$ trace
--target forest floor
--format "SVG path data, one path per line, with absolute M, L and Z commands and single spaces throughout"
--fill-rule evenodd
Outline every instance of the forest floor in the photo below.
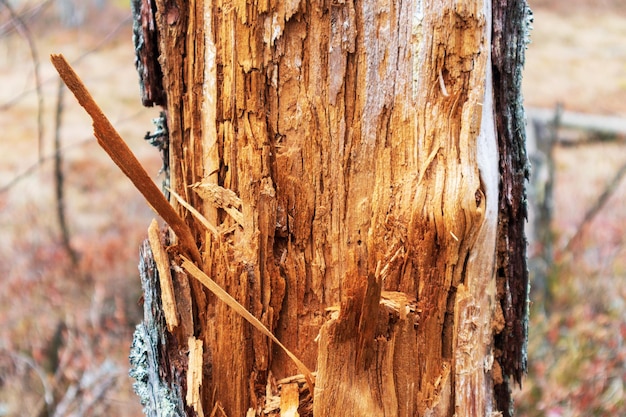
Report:
M 157 179 L 161 163 L 159 153 L 142 139 L 159 111 L 141 107 L 132 44 L 130 14 L 125 2 L 94 11 L 86 5 L 83 25 L 71 29 L 60 24 L 54 6 L 35 7 L 44 2 L 30 1 L 31 8 L 20 8 L 39 55 L 43 98 L 41 148 L 38 144 L 38 104 L 32 58 L 24 37 L 14 30 L 8 11 L 0 4 L 0 124 L 3 128 L 0 144 L 0 293 L 0 416 L 36 416 L 47 399 L 81 415 L 140 416 L 142 411 L 127 375 L 127 355 L 134 325 L 141 319 L 141 291 L 137 274 L 137 250 L 153 215 L 141 198 L 92 138 L 90 121 L 68 92 L 64 93 L 59 135 L 63 157 L 65 202 L 71 246 L 79 255 L 74 264 L 63 246 L 57 215 L 53 162 L 58 90 L 58 82 L 47 56 L 63 52 L 147 170 Z M 622 180 L 602 210 L 583 230 L 580 244 L 565 251 L 568 240 L 579 230 L 585 216 L 620 167 L 626 163 L 626 146 L 623 141 L 555 148 L 556 174 L 553 231 L 556 264 L 551 268 L 548 299 L 533 305 L 530 328 L 529 375 L 515 394 L 520 416 L 551 416 L 626 415 L 626 181 Z M 530 2 L 536 15 L 523 79 L 526 106 L 552 108 L 559 102 L 568 110 L 626 118 L 626 1 L 537 0 Z

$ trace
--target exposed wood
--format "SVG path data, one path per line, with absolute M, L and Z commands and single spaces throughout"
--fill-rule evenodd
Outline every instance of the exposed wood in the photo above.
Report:
M 157 267 L 161 292 L 161 301 L 166 322 L 169 332 L 173 332 L 174 328 L 178 326 L 178 316 L 176 302 L 174 294 L 174 288 L 171 275 L 169 258 L 162 244 L 157 222 L 154 218 L 148 229 L 148 237 L 152 253 Z
M 316 417 L 342 415 L 486 415 L 499 410 L 511 415 L 508 376 L 519 382 L 524 371 L 528 289 L 523 236 L 525 160 L 519 69 L 523 60 L 525 4 L 494 3 L 493 66 L 491 60 L 492 9 L 489 2 L 460 1 L 388 5 L 349 2 L 329 5 L 209 4 L 156 0 L 156 18 L 167 103 L 172 194 L 176 197 L 174 210 L 155 186 L 64 60 L 53 55 L 53 63 L 93 120 L 97 140 L 172 228 L 180 243 L 168 252 L 195 280 L 176 269 L 170 284 L 159 238 L 153 227 L 151 233 L 164 280 L 162 289 L 151 257 L 143 266 L 150 309 L 134 340 L 133 362 L 140 392 L 149 412 L 179 407 L 185 390 L 187 412 L 229 415 L 257 415 L 263 410 L 271 373 L 283 379 L 300 371 L 306 379 Z M 297 383 L 284 383 L 283 415 L 309 414 L 310 397 L 302 399 Z M 173 289 L 176 308 L 166 308 L 181 320 L 167 332 L 162 295 Z M 316 389 L 309 366 L 317 366 Z M 204 88 L 206 81 L 218 80 L 215 87 Z M 509 28 L 519 36 L 509 43 Z M 300 406 L 294 412 L 296 389 Z
M 155 0 L 156 6 L 155 18 L 158 34 L 161 69 L 163 73 L 163 86 L 167 93 L 166 107 L 170 140 L 170 188 L 196 207 L 200 207 L 198 198 L 188 191 L 187 186 L 201 180 L 203 175 L 201 135 L 201 111 L 204 73 L 203 72 L 204 24 L 203 1 Z M 184 219 L 193 227 L 193 219 L 189 216 Z
M 242 226 L 244 225 L 243 216 L 240 210 L 241 206 L 241 199 L 231 190 L 226 189 L 205 179 L 203 182 L 195 184 L 192 187 L 201 197 L 204 201 L 214 209 L 223 209 L 227 214 L 233 218 L 238 225 Z
M 179 205 L 203 251 L 205 271 L 310 368 L 317 363 L 319 375 L 314 405 L 320 414 L 332 415 L 336 402 L 321 393 L 342 393 L 345 378 L 356 379 L 351 393 L 343 390 L 347 405 L 355 389 L 381 411 L 395 406 L 379 402 L 387 388 L 367 383 L 368 370 L 388 375 L 394 385 L 415 387 L 402 398 L 401 411 L 478 414 L 491 407 L 492 363 L 492 322 L 503 314 L 494 304 L 496 289 L 494 278 L 499 170 L 511 168 L 497 165 L 494 105 L 515 106 L 517 102 L 491 102 L 491 3 L 467 1 L 379 5 L 349 2 L 327 5 L 290 2 L 286 4 L 201 2 L 156 1 L 171 143 L 172 190 L 224 234 L 209 233 Z M 261 401 L 269 371 L 281 378 L 296 373 L 291 361 L 258 332 L 250 330 L 236 313 L 210 298 L 195 303 L 194 317 L 208 326 L 195 330 L 211 353 L 214 379 L 203 384 L 209 408 L 219 403 L 228 415 L 243 415 Z M 392 359 L 380 363 L 378 338 L 381 290 L 393 290 L 415 299 L 421 314 L 418 326 L 407 326 L 403 347 L 415 362 L 409 373 L 395 370 Z M 519 245 L 510 280 L 516 299 L 504 308 L 507 329 L 524 327 L 524 249 Z M 237 207 L 191 193 L 189 187 L 200 182 L 236 196 Z M 517 215 L 503 233 L 518 237 L 523 218 Z M 510 182 L 515 188 L 514 202 L 523 188 L 515 164 Z M 326 307 L 339 304 L 338 316 L 324 324 Z M 335 358 L 347 358 L 348 370 L 335 369 Z M 500 37 L 503 15 L 498 13 L 495 34 Z M 321 330 L 322 349 L 311 343 Z M 196 288 L 191 298 L 205 293 Z M 218 375 L 240 375 L 233 380 Z
M 201 392 L 200 388 L 203 380 L 203 342 L 190 335 L 188 340 L 189 356 L 189 360 L 187 374 L 187 385 L 186 404 L 193 408 L 198 417 L 204 417 L 202 405 Z
M 293 412 L 292 404 L 295 400 L 296 410 L 301 417 L 308 417 L 312 415 L 313 409 L 313 398 L 308 388 L 305 377 L 301 374 L 292 376 L 278 380 L 274 379 L 272 374 L 270 373 L 266 387 L 264 407 L 263 405 L 263 415 L 272 416 L 280 416 L 282 412 Z M 316 377 L 316 372 L 312 374 Z
M 202 201 L 188 186 L 200 181 L 204 174 L 204 153 L 202 141 L 203 127 L 202 114 L 204 86 L 205 9 L 203 0 L 155 0 L 155 20 L 158 36 L 159 62 L 163 77 L 163 86 L 167 94 L 165 109 L 169 136 L 170 189 L 202 213 Z M 202 285 L 196 279 L 188 279 L 188 321 L 182 324 L 202 343 L 207 358 L 215 358 L 216 353 L 210 339 L 217 332 L 210 318 L 214 314 L 209 309 L 207 295 Z M 191 258 L 201 267 L 212 253 L 207 250 L 212 241 L 206 236 L 204 227 L 198 223 L 190 212 L 179 205 L 178 200 L 172 199 L 172 204 L 190 228 L 195 242 L 202 251 L 202 259 Z M 203 378 L 201 396 L 204 410 L 221 410 L 222 398 L 215 396 L 213 381 L 209 378 Z M 237 352 L 245 348 L 245 340 L 232 338 L 231 352 Z M 226 404 L 229 415 L 245 415 L 244 401 L 238 401 L 243 405 L 235 410 Z M 214 360 L 210 363 L 212 374 L 225 375 Z M 218 378 L 226 385 L 232 383 L 232 378 Z M 248 386 L 242 381 L 237 393 Z M 234 375 L 237 371 L 233 368 L 229 375 Z M 244 321 L 240 320 L 237 325 L 243 326 Z M 206 270 L 210 275 L 212 270 Z
M 428 408 L 433 412 L 441 412 L 444 416 L 449 405 L 451 391 L 449 366 L 445 365 L 442 377 L 433 389 L 438 402 L 427 407 L 423 403 L 417 404 L 413 399 L 419 392 L 419 386 L 415 383 L 414 372 L 420 365 L 419 349 L 415 330 L 420 326 L 420 312 L 417 308 L 415 300 L 409 299 L 405 294 L 387 292 L 380 303 L 380 308 L 374 310 L 377 314 L 370 322 L 373 329 L 371 349 L 372 354 L 369 361 L 358 359 L 350 333 L 346 337 L 345 309 L 334 311 L 330 321 L 323 326 L 318 343 L 319 348 L 318 365 L 319 370 L 314 401 L 314 416 L 342 415 L 357 416 L 369 415 L 382 416 L 424 415 Z M 358 318 L 350 317 L 354 322 Z
M 524 2 L 482 1 L 377 3 L 372 1 L 331 3 L 243 1 L 155 0 L 155 19 L 165 91 L 173 206 L 164 206 L 162 194 L 145 184 L 133 158 L 110 153 L 152 204 L 156 203 L 175 234 L 167 251 L 174 264 L 172 280 L 179 326 L 166 332 L 163 318 L 154 327 L 164 338 L 157 342 L 139 332 L 137 345 L 157 346 L 161 366 L 168 366 L 165 383 L 174 394 L 186 393 L 187 412 L 232 416 L 259 416 L 266 408 L 271 415 L 473 415 L 510 414 L 509 376 L 519 382 L 524 371 L 528 290 L 523 229 L 526 165 L 520 92 L 520 75 L 528 12 Z M 158 279 L 146 288 L 162 309 Z M 280 411 L 268 406 L 281 386 Z M 88 103 L 97 132 L 101 115 Z M 143 346 L 134 353 L 139 368 L 144 362 Z M 308 394 L 294 376 L 299 371 L 307 381 Z M 100 141 L 114 133 L 107 121 Z
M 298 408 L 300 404 L 299 395 L 299 388 L 298 383 L 294 382 L 282 386 L 280 404 L 280 417 L 299 417 Z
M 294 362 L 300 371 L 302 371 L 312 391 L 315 378 L 309 369 L 294 355 L 287 349 L 282 344 L 258 319 L 251 314 L 229 294 L 220 287 L 211 279 L 186 258 L 182 257 L 183 259 L 182 268 L 189 272 L 195 278 L 200 282 L 241 317 L 247 321 L 261 333 L 276 343 Z
M 202 225 L 207 231 L 211 232 L 214 236 L 219 237 L 221 232 L 216 228 L 216 226 L 209 222 L 203 215 L 176 193 L 170 190 L 171 194 L 179 204 L 189 211 L 195 218 L 199 220 Z

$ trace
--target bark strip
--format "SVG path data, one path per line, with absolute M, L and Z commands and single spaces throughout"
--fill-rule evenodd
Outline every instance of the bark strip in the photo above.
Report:
M 139 77 L 140 89 L 142 104 L 147 107 L 158 105 L 162 106 L 166 104 L 166 95 L 163 86 L 163 76 L 158 59 L 159 55 L 158 44 L 158 34 L 155 19 L 156 6 L 154 0 L 131 0 L 131 9 L 133 16 L 133 40 L 135 47 L 135 64 Z
M 532 14 L 525 0 L 493 0 L 493 36 L 492 47 L 495 109 L 499 156 L 500 176 L 500 192 L 498 222 L 497 267 L 498 296 L 504 318 L 504 328 L 495 338 L 495 345 L 498 352 L 496 358 L 502 370 L 504 383 L 496 387 L 498 408 L 504 412 L 505 417 L 513 415 L 513 405 L 508 381 L 509 377 L 520 385 L 527 368 L 527 354 L 529 287 L 526 253 L 527 242 L 524 229 L 527 216 L 526 195 L 526 182 L 529 177 L 529 166 L 526 151 L 525 119 L 521 90 L 522 71 L 532 18 Z
M 495 109 L 501 173 L 499 218 L 498 271 L 499 277 L 505 279 L 507 288 L 511 291 L 510 305 L 506 300 L 502 300 L 507 327 L 503 336 L 503 370 L 519 383 L 526 368 L 525 343 L 526 336 L 528 296 L 528 277 L 526 261 L 526 241 L 524 233 L 524 227 L 527 214 L 525 185 L 529 175 L 529 168 L 525 143 L 525 120 L 521 90 L 522 71 L 532 15 L 525 1 L 521 0 L 511 2 L 503 0 L 494 0 L 493 6 L 494 20 L 492 52 L 493 58 Z
M 140 253 L 139 270 L 143 292 L 144 304 L 144 319 L 137 327 L 134 333 L 129 357 L 131 366 L 129 375 L 137 381 L 133 384 L 133 388 L 142 401 L 144 414 L 148 417 L 183 417 L 188 415 L 183 401 L 185 389 L 185 380 L 181 378 L 180 371 L 187 367 L 187 359 L 182 355 L 172 356 L 168 353 L 179 349 L 169 349 L 173 339 L 167 337 L 168 333 L 161 303 L 159 280 L 157 268 L 151 251 L 149 242 L 145 240 L 141 246 Z

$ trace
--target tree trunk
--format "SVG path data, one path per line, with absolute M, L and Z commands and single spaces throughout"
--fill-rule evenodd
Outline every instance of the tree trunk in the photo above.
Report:
M 202 270 L 264 324 L 296 356 L 317 373 L 313 394 L 297 375 L 299 367 L 277 345 L 180 268 L 172 268 L 173 312 L 159 342 L 161 374 L 169 396 L 181 395 L 188 414 L 240 416 L 292 414 L 294 400 L 301 415 L 330 416 L 462 416 L 511 414 L 509 376 L 519 381 L 525 368 L 527 293 L 524 234 L 524 180 L 527 173 L 519 79 L 524 53 L 528 12 L 525 2 L 488 1 L 344 2 L 206 2 L 202 0 L 135 0 L 135 38 L 142 72 L 155 67 L 163 74 L 142 75 L 142 92 L 165 91 L 165 102 L 144 96 L 144 103 L 163 104 L 168 118 L 170 187 L 215 226 L 211 232 L 175 198 L 171 201 L 191 228 L 203 258 Z M 180 264 L 173 235 L 167 252 L 172 263 Z M 156 309 L 166 307 L 165 291 L 158 291 Z M 269 401 L 280 395 L 280 411 Z M 159 65 L 154 65 L 155 47 L 158 42 Z M 162 289 L 169 283 L 150 281 Z

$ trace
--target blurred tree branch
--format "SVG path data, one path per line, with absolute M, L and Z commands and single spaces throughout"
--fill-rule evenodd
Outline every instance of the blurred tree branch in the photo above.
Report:
M 62 244 L 74 267 L 78 265 L 78 255 L 71 245 L 69 231 L 65 209 L 64 188 L 64 179 L 63 164 L 61 148 L 61 133 L 63 106 L 63 93 L 65 88 L 63 81 L 59 78 L 57 97 L 57 102 L 55 114 L 54 155 L 54 176 L 57 217 L 61 234 Z
M 40 63 L 37 50 L 36 45 L 30 30 L 20 15 L 17 14 L 7 0 L 0 0 L 0 4 L 4 5 L 9 12 L 13 24 L 19 34 L 27 41 L 34 69 L 35 85 L 37 95 L 38 107 L 37 117 L 38 137 L 38 158 L 40 162 L 43 154 L 43 144 L 44 130 L 43 115 L 44 101 L 42 89 L 42 85 L 40 71 Z

